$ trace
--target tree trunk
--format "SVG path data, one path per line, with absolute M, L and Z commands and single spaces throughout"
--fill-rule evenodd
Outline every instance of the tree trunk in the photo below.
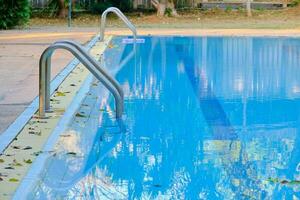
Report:
M 175 8 L 175 4 L 174 4 L 173 0 L 151 0 L 151 4 L 155 7 L 157 11 L 157 15 L 160 16 L 165 16 L 167 14 L 171 16 L 178 16 L 177 12 Z M 166 13 L 167 10 L 170 10 L 170 13 Z
M 65 18 L 67 14 L 67 9 L 65 5 L 64 0 L 58 0 L 58 8 L 59 6 L 58 17 L 61 18 Z
M 133 8 L 136 9 L 137 9 L 138 5 L 138 4 L 137 0 L 133 0 Z
M 68 8 L 69 2 L 68 0 L 68 4 L 66 7 L 65 0 L 57 0 L 59 9 L 58 12 L 58 17 L 61 18 L 66 18 L 68 15 Z M 72 6 L 74 9 L 75 5 L 75 0 L 72 0 Z
M 251 0 L 247 0 L 246 4 L 247 16 L 250 17 L 252 16 L 251 7 Z

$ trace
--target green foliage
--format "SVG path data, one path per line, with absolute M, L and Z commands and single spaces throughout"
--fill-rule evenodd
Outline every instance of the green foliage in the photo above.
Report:
M 53 17 L 57 16 L 59 9 L 59 4 L 58 0 L 49 0 L 47 6 L 47 7 L 42 10 L 41 9 L 41 13 L 49 13 L 50 18 L 51 17 Z M 66 8 L 67 8 L 69 4 L 69 0 L 64 0 L 64 4 Z
M 41 10 L 40 11 L 40 15 L 41 13 L 44 14 L 49 13 L 49 16 L 52 17 L 56 16 L 59 9 L 59 5 L 57 0 L 49 0 L 46 8 L 45 8 Z
M 19 25 L 24 25 L 28 20 L 30 16 L 30 8 L 28 0 L 0 0 L 0 29 L 7 29 L 12 28 Z
M 256 10 L 260 12 L 261 12 L 265 11 L 265 8 L 261 7 L 258 7 Z
M 166 8 L 165 11 L 165 15 L 169 17 L 173 16 L 172 15 L 172 9 L 170 8 Z
M 239 6 L 238 8 L 237 6 L 237 11 L 241 13 L 242 13 L 246 10 L 241 6 Z
M 108 8 L 113 6 L 118 8 L 122 11 L 124 12 L 128 12 L 132 10 L 132 1 L 130 0 L 121 0 L 123 1 L 117 0 L 108 0 L 104 2 L 103 1 L 99 2 L 94 2 L 91 9 L 93 13 L 98 14 L 102 13 L 103 12 Z
M 294 7 L 300 5 L 300 0 L 293 0 L 290 5 L 292 7 Z
M 108 1 L 107 2 L 95 3 L 92 5 L 92 10 L 91 8 L 92 13 L 99 14 L 97 13 L 102 13 L 108 8 L 114 5 L 110 4 L 112 3 Z
M 231 12 L 233 10 L 231 6 L 227 6 L 225 9 L 225 12 Z

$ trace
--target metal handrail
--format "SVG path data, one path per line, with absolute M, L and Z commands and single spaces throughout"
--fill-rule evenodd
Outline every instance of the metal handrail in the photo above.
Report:
M 80 44 L 78 42 L 70 40 L 61 40 L 54 43 L 55 44 L 60 44 L 58 43 L 68 44 L 73 46 L 89 60 L 93 65 L 98 70 L 107 78 L 118 91 L 123 100 L 124 95 L 123 90 L 119 84 L 113 77 L 108 74 L 110 73 L 106 71 L 105 68 L 103 68 L 101 67 L 99 62 L 95 60 L 92 56 L 90 56 L 86 49 Z
M 45 117 L 45 112 L 50 111 L 50 84 L 51 62 L 51 57 L 55 50 L 60 49 L 64 49 L 68 51 L 74 55 L 96 78 L 112 93 L 115 99 L 116 113 L 116 118 L 121 118 L 123 110 L 123 93 L 120 94 L 118 90 L 112 83 L 110 80 L 114 78 L 110 77 L 110 79 L 107 78 L 108 74 L 104 71 L 99 71 L 90 61 L 91 59 L 87 57 L 83 54 L 76 48 L 72 45 L 64 43 L 56 43 L 58 44 L 53 44 L 46 49 L 41 56 L 39 64 L 39 111 L 40 117 Z
M 136 28 L 128 19 L 118 8 L 114 7 L 109 7 L 111 8 L 106 9 L 103 13 L 101 17 L 101 21 L 100 36 L 100 41 L 103 41 L 104 37 L 105 28 L 106 22 L 106 17 L 109 12 L 111 12 L 115 13 L 118 17 L 122 19 L 123 21 L 127 26 L 133 33 L 135 40 L 137 36 L 137 33 Z

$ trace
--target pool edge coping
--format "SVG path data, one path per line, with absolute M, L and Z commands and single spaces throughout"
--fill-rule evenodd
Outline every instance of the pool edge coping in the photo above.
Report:
M 204 37 L 209 36 L 232 37 L 296 37 L 300 38 L 300 28 L 288 29 L 249 29 L 251 28 L 245 29 L 217 29 L 210 29 L 192 28 L 188 29 L 182 28 L 158 28 L 138 27 L 138 36 L 145 36 L 149 35 L 154 36 L 199 36 Z M 123 27 L 118 29 L 112 28 L 107 28 L 107 34 L 115 36 L 121 36 L 130 35 L 131 33 L 127 28 Z
M 77 102 L 84 99 L 86 92 L 88 91 L 93 80 L 93 75 L 89 74 L 85 80 L 81 85 L 79 90 L 72 100 L 71 104 L 69 105 L 64 114 L 60 119 L 56 125 L 52 132 L 47 139 L 43 147 L 43 151 L 51 151 L 56 143 L 58 139 L 60 134 L 65 130 L 72 117 L 76 111 L 80 106 Z M 29 169 L 26 174 L 20 182 L 17 188 L 12 196 L 12 200 L 16 200 L 23 199 L 21 198 L 28 195 L 28 194 L 34 186 L 45 162 L 49 155 L 47 154 L 40 154 L 36 159 Z
M 82 100 L 86 94 L 86 92 L 90 87 L 91 82 L 93 81 L 93 77 L 89 70 L 83 67 L 81 63 L 75 57 L 55 76 L 51 82 L 51 96 L 53 96 L 62 86 L 65 87 L 64 84 L 69 84 L 70 80 L 69 76 L 74 76 L 73 72 L 76 70 L 75 74 L 87 74 L 82 76 L 81 77 L 85 79 L 81 79 L 80 81 L 80 75 L 78 81 L 82 84 L 76 84 L 80 87 L 74 90 L 75 94 L 70 103 L 66 104 L 63 113 L 58 119 L 57 123 L 51 125 L 53 128 L 50 133 L 47 137 L 45 141 L 39 149 L 42 150 L 53 147 L 59 134 L 53 134 L 55 131 L 60 133 L 63 128 L 66 127 L 63 119 L 69 119 L 75 113 L 77 108 L 80 104 L 74 101 Z M 34 119 L 36 114 L 38 110 L 38 97 L 35 97 L 31 104 L 22 112 L 8 129 L 6 129 L 4 133 L 8 133 L 10 135 L 5 135 L 5 137 L 0 137 L 5 139 L 1 147 L 3 152 L 1 152 L 0 156 L 5 155 L 6 151 L 9 151 L 11 147 L 15 141 L 23 132 L 27 130 L 26 126 Z M 93 57 L 101 58 L 102 54 L 98 54 L 95 51 L 96 49 L 101 48 L 101 52 L 104 52 L 113 37 L 111 36 L 106 36 L 106 38 L 102 43 L 98 39 L 98 35 L 90 38 L 90 40 L 84 45 Z M 25 189 L 28 185 L 28 181 L 30 178 L 33 183 L 37 179 L 33 179 L 38 173 L 29 174 L 30 171 L 32 171 L 31 166 L 25 172 L 21 179 L 15 179 L 19 182 L 16 186 L 16 189 L 10 195 L 3 193 L 5 197 L 14 199 L 14 197 L 20 186 L 25 182 Z M 20 190 L 19 195 L 20 194 L 18 199 L 23 199 L 24 195 L 24 191 Z M 39 156 L 34 160 L 32 164 L 34 165 Z M 18 163 L 18 166 L 26 166 L 23 164 Z M 37 167 L 43 166 L 39 162 Z M 81 72 L 80 68 L 86 69 Z M 19 176 L 21 176 L 20 173 L 15 173 Z M 56 112 L 54 112 L 54 119 L 56 118 L 55 115 Z M 8 182 L 16 182 L 12 181 L 8 180 Z M 69 96 L 67 95 L 60 95 L 63 96 Z M 59 102 L 54 104 L 60 104 Z M 77 71 L 80 70 L 80 73 Z M 76 85 L 74 84 L 72 87 Z M 59 113 L 60 111 L 56 111 Z M 36 167 L 33 169 L 37 169 Z
M 65 113 L 62 115 L 44 144 L 42 148 L 42 152 L 51 152 L 53 149 L 59 138 L 61 133 L 66 130 L 67 126 L 77 110 L 81 107 L 81 104 L 77 103 L 83 101 L 86 96 L 86 94 L 90 89 L 92 82 L 93 84 L 94 77 L 90 72 L 85 79 L 81 84 L 79 89 L 76 93 L 71 102 L 66 109 Z M 50 154 L 40 154 L 34 161 L 25 174 L 25 175 L 21 180 L 18 186 L 13 194 L 10 199 L 17 200 L 27 197 L 34 187 L 49 155 Z M 98 42 L 98 36 L 95 36 L 95 41 L 88 50 L 91 50 L 97 43 L 97 42 L 101 43 L 101 46 L 104 46 L 103 53 L 108 47 L 108 43 L 112 40 L 113 36 L 106 36 L 103 42 Z M 78 62 L 74 69 L 81 63 Z M 70 73 L 65 77 L 67 78 Z M 62 80 L 61 84 L 64 82 Z

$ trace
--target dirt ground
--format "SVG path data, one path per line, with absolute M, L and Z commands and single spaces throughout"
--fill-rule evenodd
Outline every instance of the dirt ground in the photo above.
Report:
M 296 7 L 278 10 L 253 10 L 253 17 L 247 17 L 245 10 L 230 10 L 228 11 L 217 9 L 202 11 L 198 10 L 188 11 L 179 11 L 180 17 L 157 17 L 155 13 L 146 14 L 140 13 L 133 13 L 127 14 L 132 22 L 139 28 L 173 28 L 220 29 L 300 29 L 300 6 Z M 67 22 L 66 19 L 61 19 L 45 17 L 39 17 L 33 17 L 26 28 L 31 28 L 65 26 Z M 100 15 L 80 14 L 76 14 L 72 22 L 73 27 L 92 27 L 99 26 L 100 22 Z M 123 23 L 113 15 L 110 15 L 110 19 L 108 21 L 108 26 L 113 27 L 124 27 Z

